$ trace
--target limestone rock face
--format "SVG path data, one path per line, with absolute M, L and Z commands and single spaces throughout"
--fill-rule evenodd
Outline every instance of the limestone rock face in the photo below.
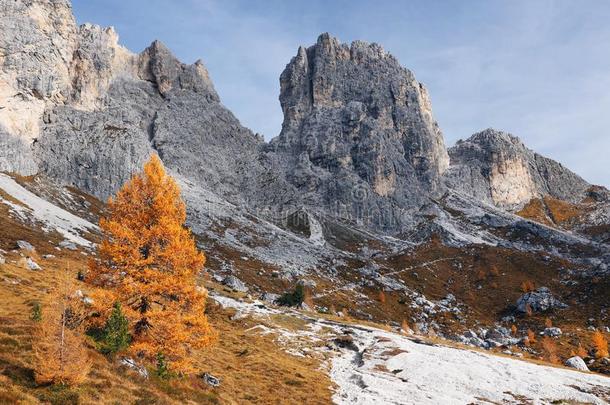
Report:
M 386 53 L 379 45 L 356 41 L 349 46 L 326 34 L 322 34 L 314 45 L 306 49 L 301 47 L 282 73 L 280 79 L 281 88 L 280 101 L 285 116 L 281 134 L 270 143 L 275 151 L 286 156 L 289 161 L 286 179 L 304 195 L 306 200 L 330 210 L 344 209 L 347 216 L 384 229 L 405 221 L 403 210 L 420 205 L 425 196 L 439 191 L 441 175 L 448 167 L 448 158 L 441 132 L 433 118 L 427 90 L 394 57 Z M 332 207 L 333 202 L 341 207 Z
M 526 148 L 520 139 L 510 134 L 492 129 L 487 129 L 472 136 L 464 141 L 458 141 L 456 145 L 449 149 L 451 164 L 444 177 L 449 187 L 466 193 L 476 198 L 505 208 L 512 209 L 527 203 L 530 199 L 544 195 L 549 195 L 562 200 L 576 202 L 583 198 L 586 191 L 590 186 L 587 182 L 555 161 L 542 156 Z
M 280 76 L 280 102 L 285 116 L 281 133 L 269 143 L 240 124 L 236 117 L 222 104 L 202 61 L 189 65 L 182 63 L 158 40 L 138 55 L 121 46 L 115 29 L 88 24 L 76 26 L 69 0 L 0 0 L 0 171 L 11 171 L 26 175 L 41 173 L 61 183 L 72 185 L 103 199 L 114 193 L 154 153 L 158 153 L 166 166 L 186 183 L 207 190 L 242 209 L 277 223 L 287 224 L 297 211 L 311 213 L 311 238 L 322 245 L 330 223 L 348 222 L 377 232 L 399 234 L 425 220 L 425 207 L 446 192 L 448 187 L 504 208 L 514 208 L 543 193 L 568 201 L 580 199 L 589 184 L 557 163 L 528 150 L 516 137 L 489 129 L 457 144 L 447 152 L 440 129 L 434 119 L 427 91 L 414 75 L 378 45 L 357 41 L 347 45 L 324 33 L 312 47 L 300 48 Z
M 0 19 L 0 111 L 0 170 L 32 174 L 40 171 L 61 182 L 73 185 L 102 198 L 109 196 L 155 151 L 159 153 L 167 167 L 207 186 L 216 187 L 220 194 L 236 195 L 243 180 L 236 172 L 243 161 L 253 161 L 261 140 L 244 127 L 221 103 L 202 61 L 187 66 L 177 60 L 163 44 L 156 41 L 140 54 L 132 53 L 120 45 L 115 30 L 88 24 L 76 26 L 69 1 L 17 0 L 0 0 L 2 12 Z
M 31 156 L 29 145 L 40 132 L 40 118 L 47 105 L 54 102 L 61 102 L 66 99 L 69 82 L 68 63 L 76 46 L 75 35 L 76 28 L 69 3 L 65 1 L 48 2 L 43 0 L 33 1 L 22 1 L 0 0 L 0 7 L 0 64 L 0 169 L 28 174 L 37 172 L 37 167 Z

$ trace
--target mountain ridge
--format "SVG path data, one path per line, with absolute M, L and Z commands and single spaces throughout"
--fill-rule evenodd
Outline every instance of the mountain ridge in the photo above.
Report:
M 0 168 L 26 175 L 40 173 L 103 198 L 112 194 L 151 153 L 158 153 L 170 170 L 232 202 L 280 222 L 301 208 L 382 233 L 398 233 L 417 224 L 419 209 L 451 188 L 514 212 L 535 198 L 549 195 L 575 204 L 584 198 L 589 184 L 563 166 L 526 148 L 521 141 L 489 129 L 447 148 L 441 130 L 434 119 L 427 90 L 398 60 L 377 44 L 355 41 L 348 45 L 323 32 L 312 47 L 300 47 L 280 76 L 280 103 L 285 116 L 280 134 L 267 142 L 244 126 L 222 103 L 202 61 L 184 65 L 158 40 L 137 55 L 120 45 L 114 28 L 103 28 L 89 23 L 76 26 L 69 1 L 51 2 L 6 2 L 7 14 L 0 22 L 4 31 L 16 33 L 4 38 L 0 65 L 4 79 L 3 94 L 13 92 L 21 96 L 8 96 L 0 112 Z M 27 110 L 25 122 L 18 118 Z

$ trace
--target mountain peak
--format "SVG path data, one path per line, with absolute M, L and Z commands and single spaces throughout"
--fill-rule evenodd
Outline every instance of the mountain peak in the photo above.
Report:
M 538 154 L 527 148 L 521 139 L 509 133 L 490 128 L 471 135 L 468 139 L 458 141 L 449 151 L 451 162 L 450 170 L 445 174 L 446 181 L 450 188 L 456 189 L 488 202 L 510 209 L 518 208 L 528 202 L 533 198 L 548 195 L 564 200 L 575 202 L 581 200 L 590 185 L 584 180 L 555 161 Z

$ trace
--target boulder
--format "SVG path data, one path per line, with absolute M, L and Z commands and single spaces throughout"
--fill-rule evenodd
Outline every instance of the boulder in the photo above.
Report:
M 204 382 L 213 387 L 217 387 L 220 386 L 220 379 L 208 373 L 204 373 L 201 377 L 204 381 Z
M 359 350 L 357 346 L 354 342 L 352 336 L 348 334 L 346 334 L 335 337 L 333 341 L 339 348 L 344 348 L 358 352 Z
M 574 368 L 578 370 L 585 371 L 589 371 L 589 370 L 586 364 L 582 358 L 578 356 L 574 356 L 566 360 L 565 365 L 568 367 Z
M 316 282 L 312 280 L 305 279 L 301 279 L 297 281 L 298 286 L 299 285 L 301 285 L 306 288 L 312 289 L 316 287 Z
M 500 326 L 498 326 L 488 331 L 485 337 L 489 339 L 500 340 L 506 339 L 511 337 L 511 332 L 507 328 Z
M 489 346 L 494 347 L 515 345 L 519 343 L 519 339 L 512 337 L 510 330 L 504 327 L 500 326 L 496 326 L 495 328 L 491 329 L 484 334 L 486 342 Z
M 136 363 L 136 361 L 130 358 L 123 358 L 120 360 L 120 364 L 129 368 L 135 371 L 141 376 L 145 378 L 148 378 L 148 373 L 147 369 L 143 366 Z
M 528 306 L 534 312 L 543 312 L 548 310 L 557 308 L 560 309 L 567 308 L 567 305 L 563 303 L 555 297 L 552 294 L 547 287 L 540 287 L 534 291 L 523 294 L 517 301 L 516 305 L 518 312 L 524 313 L 528 313 Z
M 545 329 L 541 334 L 545 336 L 556 337 L 561 336 L 562 334 L 562 332 L 560 328 L 556 327 L 548 327 L 550 328 L 545 328 Z
M 26 261 L 26 266 L 31 270 L 42 270 L 42 267 L 37 264 L 33 259 L 28 257 Z
M 241 280 L 236 277 L 232 275 L 229 275 L 222 280 L 222 284 L 237 292 L 247 292 L 248 288 Z
M 467 330 L 464 334 L 465 337 L 468 338 L 478 338 L 477 334 L 473 331 L 471 330 Z
M 34 251 L 35 249 L 33 245 L 26 241 L 22 240 L 19 240 L 16 242 L 19 249 L 27 251 Z
M 280 296 L 281 295 L 272 293 L 266 292 L 261 295 L 260 299 L 265 302 L 271 303 L 275 303 L 280 297 Z
M 70 250 L 77 250 L 77 247 L 75 243 L 69 240 L 65 239 L 59 243 L 59 247 L 64 248 Z

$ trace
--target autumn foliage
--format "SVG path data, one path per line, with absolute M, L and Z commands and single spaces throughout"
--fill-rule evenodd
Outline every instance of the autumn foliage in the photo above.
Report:
M 78 311 L 78 303 L 73 285 L 66 279 L 48 298 L 47 302 L 41 307 L 40 319 L 37 321 L 33 336 L 33 366 L 35 373 L 35 379 L 38 384 L 55 384 L 74 385 L 83 381 L 87 375 L 91 366 L 83 339 L 80 324 L 75 316 Z
M 172 372 L 183 374 L 195 371 L 191 351 L 209 346 L 217 338 L 204 313 L 208 291 L 196 285 L 196 279 L 205 262 L 205 256 L 198 251 L 190 231 L 184 227 L 186 216 L 185 204 L 181 199 L 178 185 L 165 171 L 159 158 L 154 154 L 145 165 L 143 172 L 134 175 L 108 203 L 108 215 L 99 222 L 104 237 L 99 247 L 97 260 L 91 262 L 87 280 L 94 285 L 104 289 L 95 301 L 98 306 L 97 310 L 107 318 L 114 302 L 119 302 L 128 321 L 131 344 L 128 350 L 132 356 L 154 364 L 161 354 Z
M 542 347 L 545 354 L 545 358 L 550 362 L 555 364 L 559 363 L 559 358 L 557 354 L 557 347 L 555 343 L 551 337 L 545 336 L 541 342 Z
M 592 341 L 596 351 L 595 352 L 596 357 L 599 358 L 608 357 L 609 355 L 608 342 L 604 336 L 600 331 L 596 330 L 593 334 Z
M 378 299 L 381 304 L 385 304 L 386 302 L 386 295 L 384 291 L 380 289 Z
M 528 346 L 536 342 L 536 336 L 534 332 L 530 329 L 528 329 L 527 332 L 526 345 Z
M 525 293 L 530 292 L 535 290 L 535 286 L 533 282 L 530 280 L 526 280 L 521 283 L 521 290 Z
M 412 333 L 412 329 L 410 327 L 409 323 L 405 320 L 403 319 L 401 326 L 401 329 L 403 333 L 408 334 Z

